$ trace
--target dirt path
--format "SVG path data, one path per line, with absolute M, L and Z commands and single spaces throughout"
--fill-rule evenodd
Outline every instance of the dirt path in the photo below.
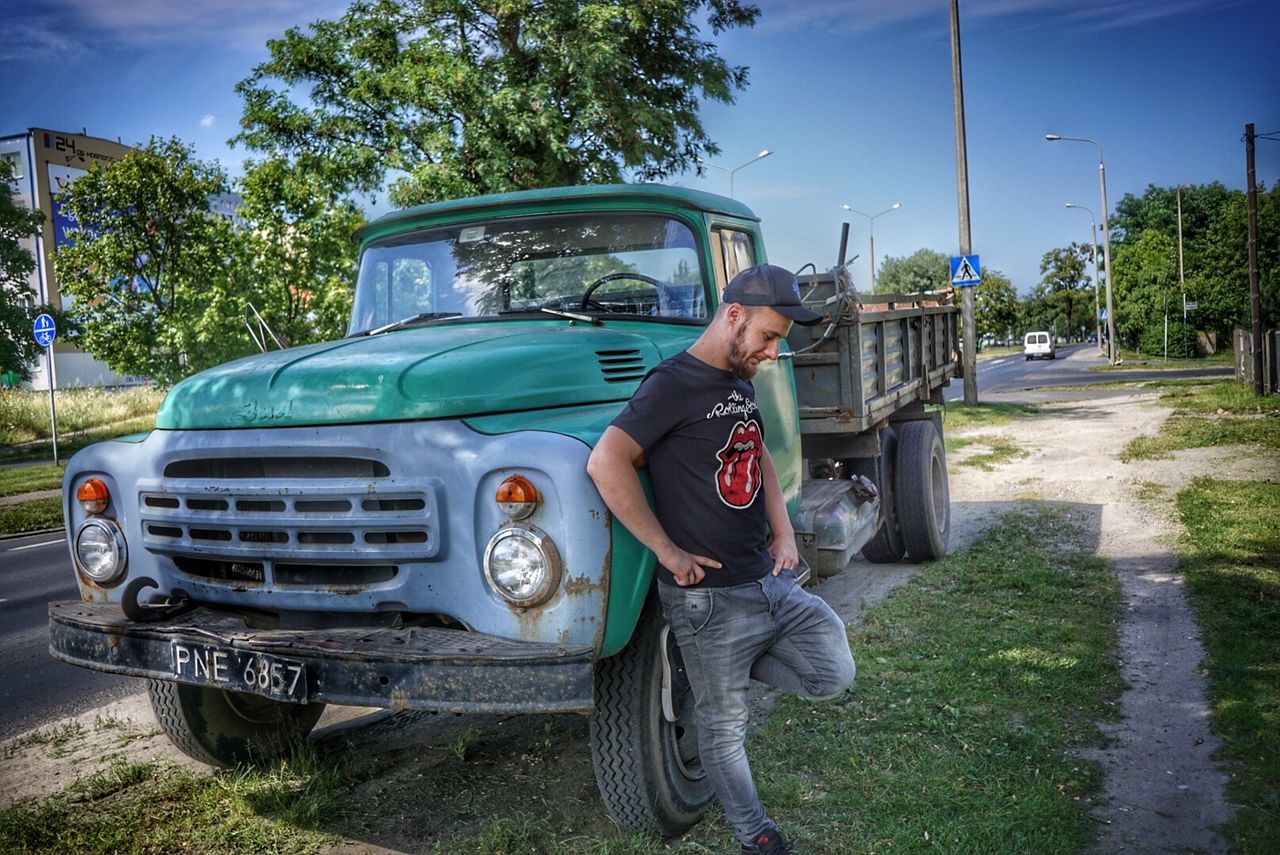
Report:
M 1212 473 L 1214 477 L 1280 480 L 1280 459 L 1259 458 L 1254 448 L 1219 448 L 1186 450 L 1167 460 L 1123 463 L 1116 458 L 1121 447 L 1135 436 L 1155 433 L 1170 411 L 1156 405 L 1156 395 L 1149 392 L 1048 404 L 1042 417 L 967 433 L 1011 437 L 1028 454 L 985 473 L 961 464 L 963 453 L 951 461 L 953 503 L 999 507 L 1012 499 L 1063 502 L 1089 524 L 1097 552 L 1109 560 L 1122 584 L 1127 607 L 1120 630 L 1119 653 L 1127 688 L 1119 702 L 1119 721 L 1103 728 L 1112 744 L 1090 756 L 1101 763 L 1106 773 L 1106 801 L 1092 812 L 1101 826 L 1097 852 L 1227 852 L 1229 847 L 1216 828 L 1230 819 L 1234 810 L 1225 799 L 1227 776 L 1212 758 L 1220 743 L 1210 731 L 1206 682 L 1199 668 L 1204 652 L 1170 544 L 1178 533 L 1171 499 L 1195 476 Z
M 1027 454 L 986 471 L 963 465 L 964 452 L 952 459 L 953 549 L 965 547 L 1005 512 L 1028 500 L 1060 503 L 1083 524 L 1093 548 L 1113 562 L 1129 604 L 1121 630 L 1120 653 L 1129 688 L 1120 700 L 1119 721 L 1106 729 L 1113 743 L 1094 757 L 1106 768 L 1107 800 L 1093 812 L 1101 827 L 1098 851 L 1227 851 L 1224 841 L 1213 829 L 1232 814 L 1224 796 L 1226 778 L 1210 759 L 1218 744 L 1208 728 L 1204 681 L 1197 668 L 1203 652 L 1167 540 L 1176 534 L 1167 502 L 1191 477 L 1211 470 L 1219 477 L 1259 477 L 1257 459 L 1240 464 L 1241 453 L 1221 449 L 1180 453 L 1175 460 L 1128 465 L 1117 461 L 1117 450 L 1134 435 L 1154 433 L 1168 412 L 1154 405 L 1152 393 L 1050 403 L 1042 416 L 967 433 L 1008 436 Z M 353 798 L 366 806 L 371 828 L 334 852 L 416 851 L 442 832 L 471 822 L 497 801 L 540 789 L 542 796 L 597 812 L 584 719 L 575 716 L 471 717 L 329 709 L 317 733 L 322 740 L 356 740 L 379 771 Z M 61 726 L 77 733 L 62 746 L 43 740 L 17 740 L 0 747 L 0 807 L 22 797 L 47 794 L 114 760 L 166 759 L 194 767 L 160 736 L 143 695 L 91 712 Z M 858 563 L 817 588 L 850 624 L 915 572 L 913 565 L 874 566 Z M 474 777 L 450 783 L 463 753 Z M 424 801 L 439 806 L 428 819 L 419 810 Z M 755 697 L 758 709 L 769 706 L 770 696 L 762 691 Z M 1272 459 L 1270 476 L 1280 480 L 1280 463 Z

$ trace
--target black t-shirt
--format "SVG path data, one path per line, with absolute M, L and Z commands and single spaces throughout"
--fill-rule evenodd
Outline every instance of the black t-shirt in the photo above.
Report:
M 728 586 L 758 579 L 772 568 L 773 561 L 767 550 L 767 518 L 761 462 L 764 446 L 764 429 L 751 384 L 683 352 L 655 367 L 613 424 L 644 448 L 655 495 L 655 510 L 658 520 L 674 544 L 687 551 L 716 559 L 724 565 L 719 569 L 707 568 L 703 586 Z M 674 585 L 673 574 L 659 563 L 659 580 Z

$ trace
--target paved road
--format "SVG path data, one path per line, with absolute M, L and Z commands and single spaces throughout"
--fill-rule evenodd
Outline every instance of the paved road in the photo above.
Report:
M 144 688 L 144 681 L 95 672 L 58 662 L 48 654 L 47 602 L 79 598 L 64 537 L 60 534 L 44 534 L 0 541 L 0 664 L 0 739 L 8 738 L 54 718 L 74 715 Z
M 1230 377 L 1233 372 L 1232 367 L 1219 365 L 1182 369 L 1093 370 L 1104 363 L 1094 345 L 1072 345 L 1059 348 L 1055 360 L 1027 360 L 1019 353 L 979 361 L 977 374 L 978 400 L 983 401 L 984 395 L 1015 392 L 1023 389 L 1048 386 L 1062 386 L 1193 377 Z M 943 394 L 947 402 L 964 400 L 963 380 L 953 380 Z

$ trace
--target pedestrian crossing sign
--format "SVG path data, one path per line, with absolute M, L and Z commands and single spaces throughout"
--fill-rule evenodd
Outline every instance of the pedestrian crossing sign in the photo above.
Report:
M 950 257 L 951 282 L 953 286 L 962 287 L 975 286 L 981 282 L 981 270 L 979 256 L 975 254 L 954 257 Z

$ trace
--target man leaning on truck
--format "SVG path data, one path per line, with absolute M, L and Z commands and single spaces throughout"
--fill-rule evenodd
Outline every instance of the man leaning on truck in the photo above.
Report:
M 750 678 L 816 699 L 837 697 L 854 681 L 855 669 L 843 622 L 826 603 L 797 585 L 798 549 L 775 467 L 764 442 L 764 428 L 750 380 L 764 361 L 778 359 L 779 344 L 794 323 L 815 325 L 822 317 L 802 306 L 796 276 L 779 266 L 760 265 L 743 270 L 728 285 L 712 322 L 690 348 L 657 366 L 603 435 L 589 458 L 588 470 L 610 510 L 657 558 L 658 592 L 693 691 L 701 761 L 744 853 L 789 853 L 789 845 L 759 801 L 746 756 L 747 692 Z M 648 506 L 635 468 L 641 464 L 648 467 L 654 490 L 654 510 Z

